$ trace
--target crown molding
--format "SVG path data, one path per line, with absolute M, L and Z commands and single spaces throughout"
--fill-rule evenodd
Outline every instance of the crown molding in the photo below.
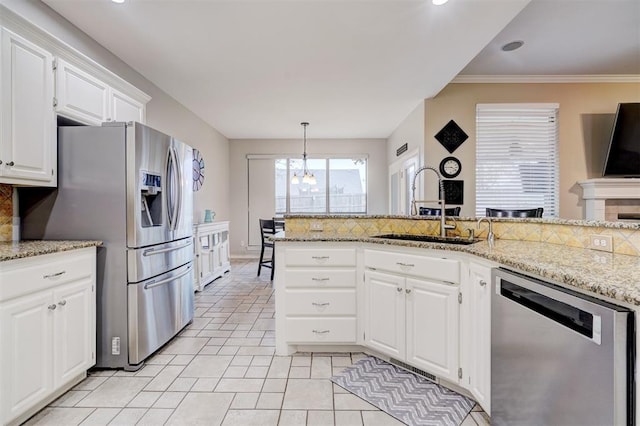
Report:
M 615 74 L 607 75 L 604 74 L 600 75 L 457 75 L 450 83 L 640 83 L 640 74 Z

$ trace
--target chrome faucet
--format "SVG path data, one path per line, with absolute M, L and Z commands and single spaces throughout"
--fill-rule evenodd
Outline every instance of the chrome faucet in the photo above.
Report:
M 439 172 L 435 168 L 428 166 L 424 166 L 418 169 L 413 178 L 411 189 L 412 189 L 411 216 L 416 216 L 418 212 L 416 204 L 419 202 L 426 202 L 424 201 L 417 201 L 415 196 L 416 184 L 416 180 L 419 174 L 425 170 L 429 170 L 435 173 L 438 179 L 439 189 L 439 198 L 438 202 L 441 206 L 440 223 L 440 234 L 442 237 L 446 237 L 446 230 L 455 228 L 456 226 L 446 225 L 445 208 L 445 196 L 443 180 Z
M 492 229 L 492 223 L 491 218 L 487 217 L 483 217 L 478 220 L 477 224 L 477 228 L 480 229 L 480 225 L 483 220 L 487 221 L 489 226 L 488 230 L 487 241 L 490 245 L 493 245 L 495 238 Z

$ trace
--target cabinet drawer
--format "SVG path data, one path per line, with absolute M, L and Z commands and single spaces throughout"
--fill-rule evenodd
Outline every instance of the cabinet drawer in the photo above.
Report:
M 287 310 L 286 315 L 299 315 L 320 316 L 343 315 L 356 315 L 356 296 L 355 289 L 343 290 L 317 290 L 313 291 L 305 290 L 286 290 L 286 302 Z
M 373 250 L 364 250 L 365 267 L 389 271 L 423 278 L 427 278 L 454 283 L 460 283 L 460 265 L 458 260 L 446 259 L 408 254 Z
M 323 288 L 328 287 L 349 287 L 354 288 L 356 285 L 356 269 L 348 269 L 344 270 L 338 269 L 333 270 L 328 268 L 314 268 L 316 269 L 292 270 L 286 270 L 285 275 L 286 278 L 285 283 L 287 288 L 300 287 L 304 288 L 315 287 Z
M 0 302 L 51 287 L 60 285 L 94 275 L 96 266 L 95 257 L 95 246 L 91 248 L 61 253 L 55 253 L 8 261 L 0 263 L 0 275 L 1 279 L 0 292 Z
M 286 249 L 285 254 L 285 262 L 287 266 L 356 266 L 356 252 L 355 248 L 339 249 L 323 249 L 315 248 L 307 249 L 297 248 L 295 249 Z
M 304 343 L 347 343 L 356 341 L 356 318 L 287 318 L 286 322 L 287 338 L 287 342 Z

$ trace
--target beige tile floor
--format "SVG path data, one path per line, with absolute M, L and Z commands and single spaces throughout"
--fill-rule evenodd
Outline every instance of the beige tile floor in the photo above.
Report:
M 233 261 L 231 273 L 215 281 L 195 297 L 195 317 L 193 323 L 155 355 L 137 372 L 102 370 L 91 371 L 86 379 L 29 420 L 27 425 L 222 425 L 227 426 L 312 425 L 366 425 L 402 425 L 397 420 L 330 382 L 330 376 L 364 356 L 360 353 L 340 354 L 308 353 L 285 357 L 274 356 L 274 300 L 268 269 L 256 278 L 257 265 L 256 261 Z M 488 417 L 477 405 L 461 426 L 489 425 Z

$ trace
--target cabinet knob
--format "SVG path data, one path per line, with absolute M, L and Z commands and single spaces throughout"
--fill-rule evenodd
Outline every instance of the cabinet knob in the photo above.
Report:
M 67 302 L 65 301 L 67 300 L 60 300 L 62 301 L 58 302 L 58 305 L 63 306 L 65 306 Z
M 14 166 L 15 162 L 14 164 L 14 161 L 9 161 L 11 162 L 7 163 L 7 166 Z
M 402 292 L 402 288 L 401 287 L 397 287 L 397 292 Z
M 0 159 L 0 165 L 3 163 Z
M 54 310 L 55 310 L 57 306 L 56 304 L 52 304 L 48 306 L 48 309 L 53 311 Z
M 405 290 L 406 294 L 407 294 L 411 293 L 411 289 L 407 289 Z
M 480 280 L 479 282 L 480 286 L 486 286 L 487 282 L 484 280 Z

